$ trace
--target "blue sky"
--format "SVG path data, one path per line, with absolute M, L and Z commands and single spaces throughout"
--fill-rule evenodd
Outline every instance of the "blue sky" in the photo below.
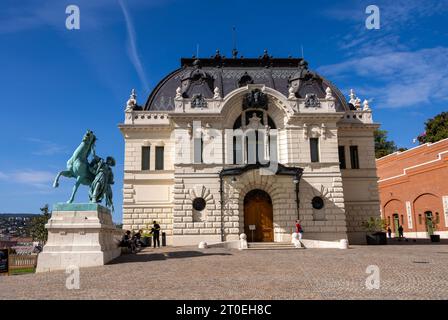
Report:
M 375 118 L 399 146 L 412 147 L 412 139 L 423 131 L 425 120 L 448 108 L 448 0 L 342 1 L 268 1 L 216 0 L 210 1 L 182 0 L 52 0 L 0 0 L 0 95 L 2 110 L 0 172 L 0 212 L 37 212 L 42 204 L 67 200 L 74 181 L 62 178 L 60 188 L 52 189 L 51 184 L 55 174 L 62 169 L 88 127 L 98 136 L 97 153 L 102 156 L 112 155 L 116 158 L 114 195 L 116 206 L 114 221 L 121 221 L 123 154 L 123 139 L 116 125 L 123 121 L 124 106 L 132 88 L 136 88 L 139 102 L 143 104 L 152 89 L 162 77 L 179 66 L 181 57 L 192 57 L 199 43 L 199 56 L 212 56 L 218 47 L 223 55 L 231 56 L 233 25 L 237 30 L 237 44 L 240 55 L 257 58 L 266 49 L 274 56 L 301 56 L 301 46 L 311 67 L 333 82 L 347 95 L 352 87 L 361 99 L 370 99 Z M 71 3 L 80 7 L 81 30 L 67 30 L 65 9 Z M 376 30 L 365 29 L 366 7 L 375 3 L 380 9 L 381 28 Z M 87 201 L 87 188 L 82 186 L 76 200 Z

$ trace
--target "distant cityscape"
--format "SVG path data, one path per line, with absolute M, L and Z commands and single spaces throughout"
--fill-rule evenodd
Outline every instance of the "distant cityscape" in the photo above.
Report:
M 33 217 L 37 215 L 28 213 L 22 214 L 0 213 L 0 240 L 8 240 L 12 238 L 26 238 L 30 236 L 29 232 L 28 227 Z

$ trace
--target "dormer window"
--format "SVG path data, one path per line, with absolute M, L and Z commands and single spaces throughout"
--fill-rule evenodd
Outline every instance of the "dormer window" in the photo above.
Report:
M 250 76 L 246 71 L 243 76 L 242 76 L 238 82 L 238 86 L 241 87 L 245 86 L 249 84 L 253 84 L 254 82 L 251 76 Z

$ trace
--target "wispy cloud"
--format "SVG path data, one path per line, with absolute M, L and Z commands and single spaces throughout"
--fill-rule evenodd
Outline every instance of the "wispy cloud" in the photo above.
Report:
M 448 11 L 448 7 L 445 0 L 429 0 L 424 3 L 417 0 L 401 0 L 391 1 L 379 0 L 375 3 L 380 9 L 381 30 L 367 30 L 364 22 L 366 18 L 365 8 L 372 3 L 363 0 L 351 2 L 351 6 L 330 8 L 326 10 L 325 15 L 334 19 L 348 21 L 353 31 L 340 37 L 339 49 L 346 59 L 338 63 L 317 68 L 321 73 L 335 80 L 354 87 L 362 99 L 366 98 L 374 101 L 373 107 L 388 108 L 411 107 L 429 104 L 437 99 L 448 100 L 448 47 L 442 46 L 432 48 L 416 49 L 418 41 L 414 37 L 412 30 L 417 29 L 425 18 L 431 18 Z
M 52 185 L 50 184 L 54 177 L 54 173 L 46 171 L 35 170 L 29 169 L 22 170 L 18 170 L 10 172 L 0 172 L 0 181 L 6 181 L 11 184 L 22 184 L 42 189 L 48 188 Z
M 402 50 L 407 48 L 400 40 L 399 31 L 404 30 L 410 31 L 412 29 L 421 25 L 422 19 L 438 16 L 448 12 L 448 7 L 445 0 L 428 0 L 423 3 L 421 0 L 377 0 L 374 4 L 378 6 L 380 10 L 380 30 L 373 31 L 365 29 L 365 20 L 367 17 L 365 10 L 367 6 L 372 4 L 371 1 L 364 0 L 358 1 L 359 0 L 344 5 L 339 3 L 334 7 L 330 7 L 323 11 L 323 15 L 339 21 L 343 21 L 351 23 L 352 31 L 340 37 L 341 40 L 339 44 L 341 49 L 347 49 L 347 55 L 366 54 L 370 52 L 380 52 L 394 48 Z
M 343 80 L 358 77 L 365 83 L 369 83 L 369 86 L 363 85 L 357 89 L 359 93 L 375 99 L 377 106 L 391 108 L 406 107 L 429 103 L 434 99 L 448 99 L 448 47 L 438 47 L 437 48 L 423 49 L 415 51 L 407 51 L 391 52 L 361 57 L 355 57 L 340 63 L 319 67 L 319 72 L 333 78 Z
M 118 0 L 125 19 L 128 36 L 128 54 L 131 61 L 142 83 L 145 91 L 149 89 L 149 84 L 142 64 L 139 56 L 136 42 L 136 38 L 135 31 L 133 25 L 132 19 L 126 6 L 123 0 Z
M 2 0 L 0 14 L 0 34 L 5 33 L 15 33 L 48 26 L 61 31 L 65 30 L 65 19 L 67 15 L 64 11 L 69 4 L 75 4 L 80 8 L 81 18 L 81 29 L 97 29 L 105 26 L 105 25 L 119 21 L 118 16 L 119 9 L 115 1 L 107 0 L 78 0 L 73 3 L 65 1 L 43 0 L 36 1 L 34 0 Z M 170 4 L 174 0 L 127 0 L 127 3 L 140 9 L 165 6 Z
M 50 141 L 37 138 L 28 138 L 25 140 L 29 142 L 34 146 L 35 150 L 31 152 L 33 155 L 44 156 L 51 156 L 57 154 L 62 154 L 67 153 L 67 148 L 64 146 L 55 143 Z

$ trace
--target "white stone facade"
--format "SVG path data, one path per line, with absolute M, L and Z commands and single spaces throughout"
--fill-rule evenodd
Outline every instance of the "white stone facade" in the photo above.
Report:
M 363 243 L 365 232 L 361 224 L 366 218 L 380 216 L 374 149 L 373 131 L 379 126 L 372 121 L 372 110 L 368 107 L 341 111 L 341 107 L 336 108 L 336 102 L 330 87 L 324 88 L 325 96 L 318 98 L 318 104 L 310 107 L 308 97 L 295 97 L 291 88 L 288 96 L 265 84 L 248 83 L 226 93 L 215 89 L 212 96 L 204 99 L 206 106 L 198 108 L 192 98 L 182 96 L 180 87 L 173 92 L 173 108 L 167 111 L 126 109 L 124 123 L 119 126 L 125 140 L 123 228 L 133 230 L 150 228 L 153 221 L 157 221 L 167 236 L 167 245 L 198 245 L 202 240 L 208 243 L 238 239 L 245 229 L 244 198 L 249 191 L 259 189 L 265 191 L 272 200 L 273 218 L 272 223 L 274 242 L 289 242 L 295 227 L 295 221 L 299 215 L 305 232 L 303 238 L 321 240 L 348 239 L 350 243 Z M 286 167 L 304 169 L 299 184 L 299 206 L 296 200 L 296 188 L 293 176 L 276 174 L 275 170 L 255 168 L 234 176 L 222 177 L 222 193 L 220 173 L 223 169 L 242 167 L 252 162 L 243 138 L 239 147 L 228 133 L 233 128 L 241 115 L 243 131 L 258 125 L 259 132 L 270 136 L 270 143 L 259 138 L 258 143 L 265 146 L 263 160 L 273 166 L 277 162 Z M 267 97 L 267 110 L 241 108 L 246 95 L 257 90 Z M 310 139 L 317 139 L 318 162 L 311 162 Z M 156 147 L 163 147 L 163 168 L 156 169 Z M 142 171 L 143 147 L 149 147 L 149 169 Z M 345 147 L 346 169 L 340 169 L 339 146 Z M 198 211 L 193 208 L 193 200 L 198 198 L 204 199 L 205 209 Z M 314 209 L 311 200 L 317 196 L 323 200 L 323 209 Z M 357 146 L 355 166 L 360 168 L 351 168 L 352 156 L 350 146 Z M 269 121 L 276 127 L 263 131 Z M 197 148 L 202 151 L 202 159 L 197 158 Z M 241 158 L 241 162 L 234 165 L 234 157 Z M 203 143 L 195 143 L 195 137 L 199 139 Z M 261 117 L 254 117 L 256 111 Z

